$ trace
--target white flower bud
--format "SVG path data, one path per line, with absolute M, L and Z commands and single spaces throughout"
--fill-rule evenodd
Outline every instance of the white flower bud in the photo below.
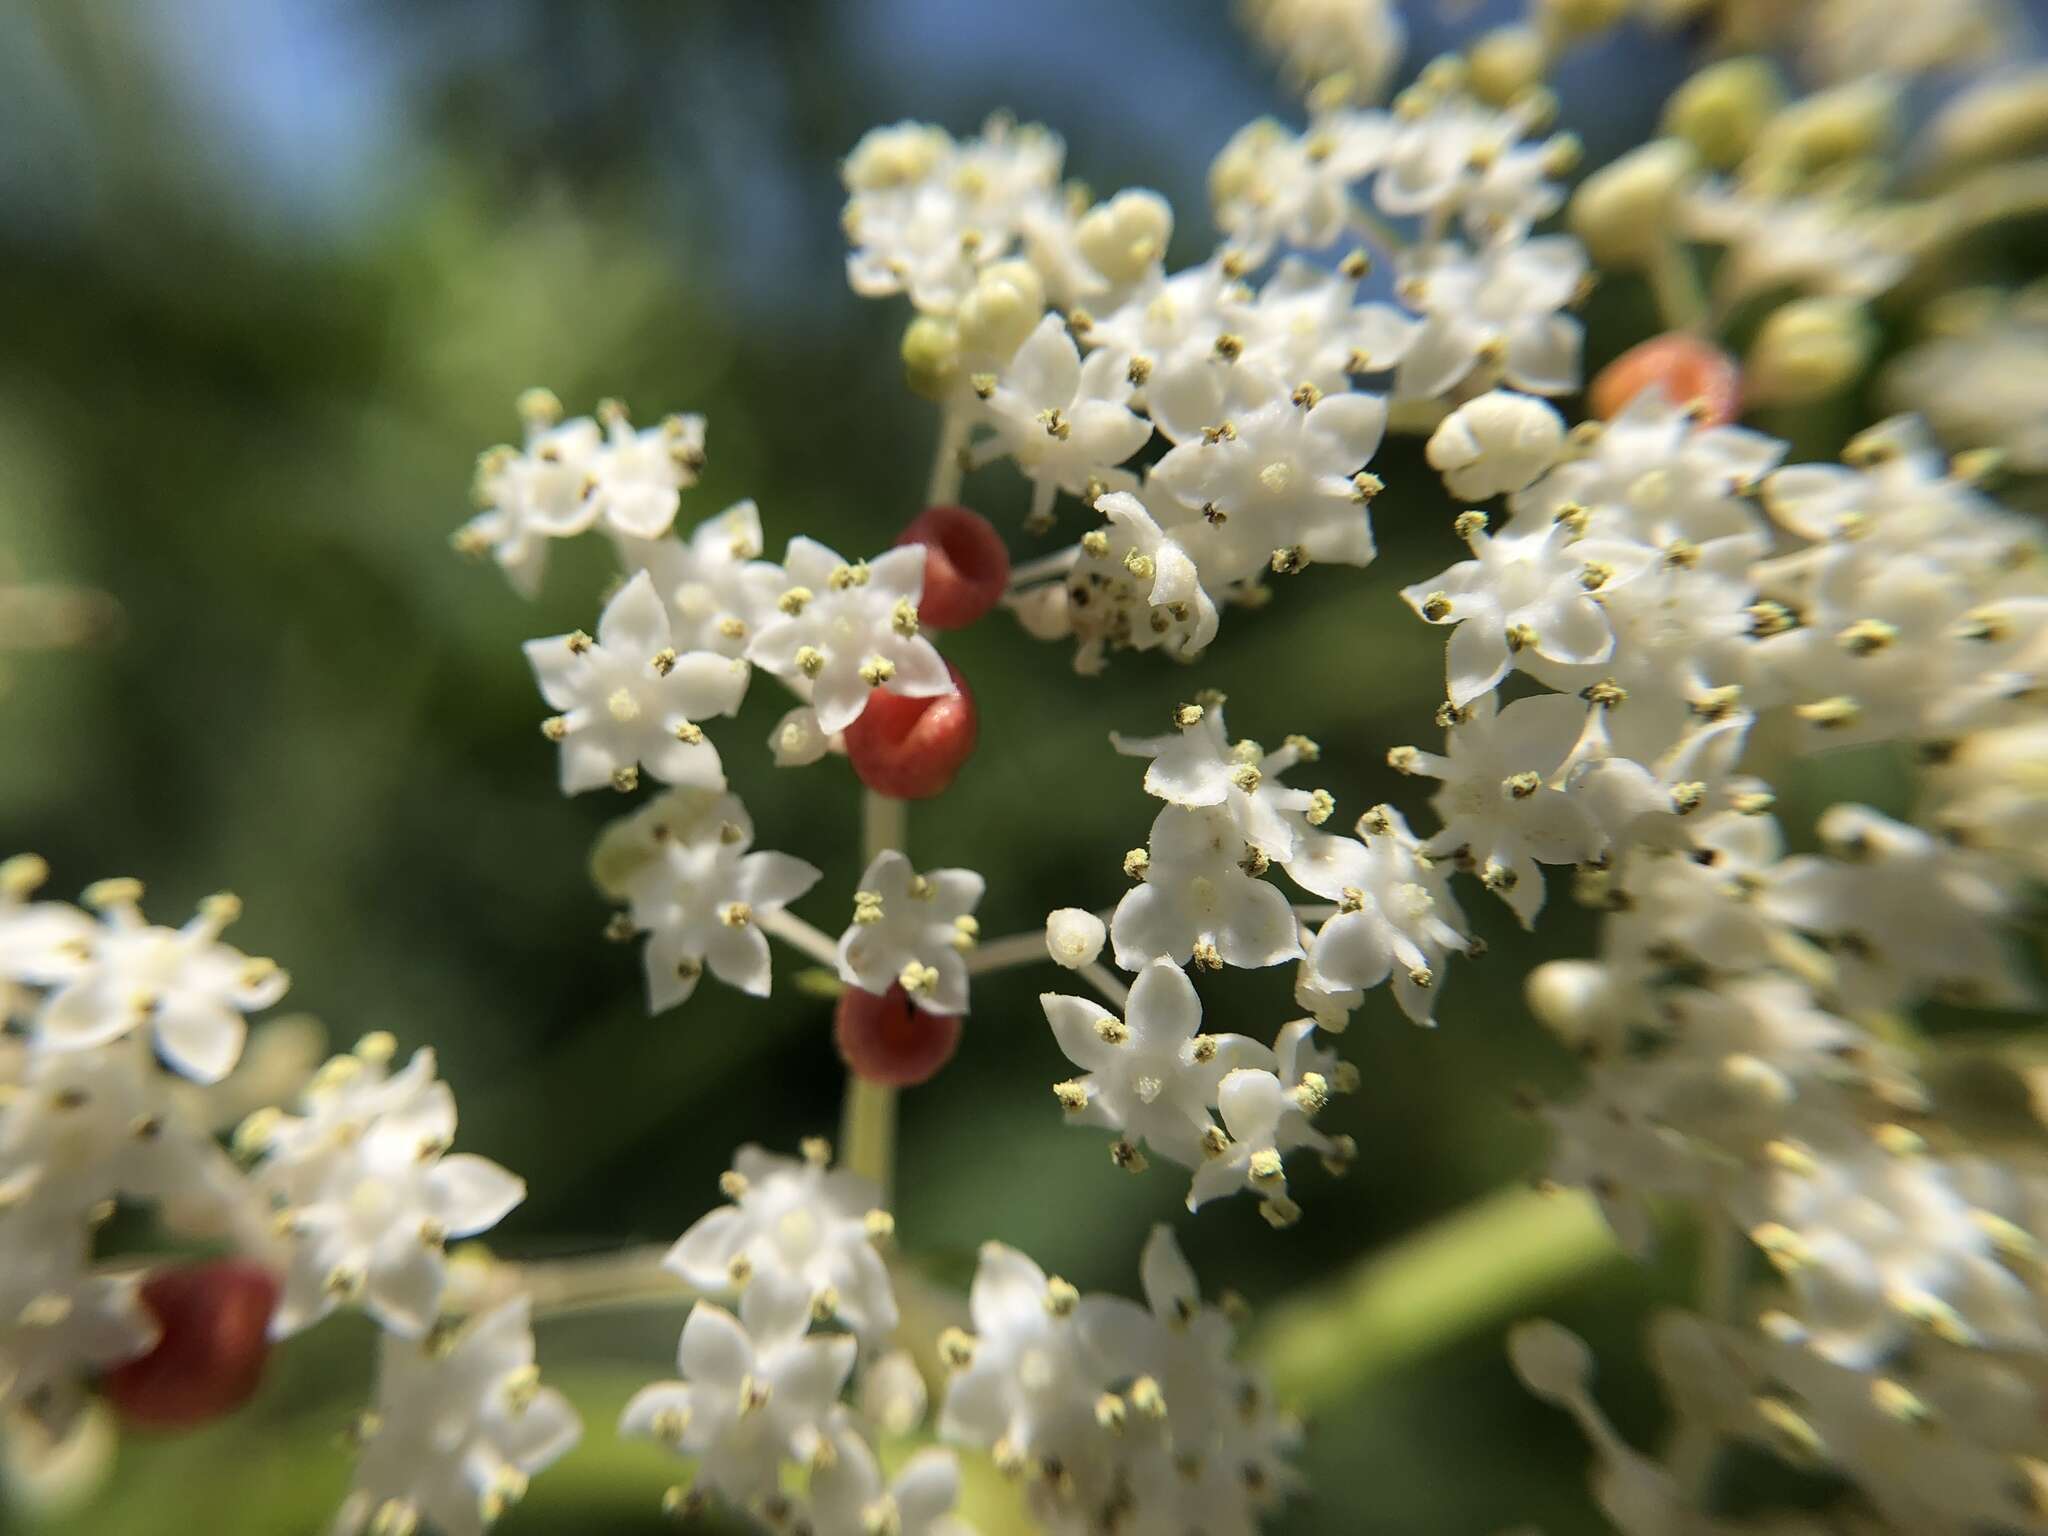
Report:
M 1530 89 L 1542 83 L 1549 63 L 1548 50 L 1540 33 L 1530 26 L 1502 26 L 1486 33 L 1470 49 L 1471 85 L 1475 95 L 1492 106 L 1504 107 Z
M 1720 170 L 1732 169 L 1744 159 L 1766 125 L 1782 108 L 1786 94 L 1776 68 L 1767 59 L 1749 57 L 1724 60 L 1695 73 L 1668 100 L 1663 117 L 1663 131 L 1689 143 L 1707 165 Z
M 859 1389 L 859 1405 L 863 1415 L 891 1437 L 912 1434 L 922 1423 L 929 1404 L 926 1384 L 914 1358 L 907 1350 L 898 1349 L 885 1354 L 866 1369 L 861 1378 Z
M 842 178 L 849 191 L 870 192 L 912 185 L 927 178 L 952 149 L 952 142 L 945 130 L 926 124 L 904 123 L 869 130 L 856 145 L 842 168 Z
M 1440 472 L 1453 497 L 1473 502 L 1524 489 L 1552 466 L 1562 451 L 1566 429 L 1559 413 L 1544 401 L 1511 391 L 1493 390 L 1464 404 L 1443 421 L 1429 439 L 1426 454 L 1429 464 Z
M 1765 175 L 1777 174 L 1795 180 L 1882 152 L 1897 133 L 1898 97 L 1896 88 L 1872 77 L 1799 100 L 1776 115 L 1760 132 L 1750 157 L 1753 168 Z
M 1573 959 L 1544 962 L 1533 969 L 1525 981 L 1525 997 L 1529 1008 L 1543 1026 L 1568 1045 L 1586 1039 L 1612 1011 L 1613 984 L 1605 968 L 1595 961 Z
M 1792 300 L 1775 309 L 1762 325 L 1751 346 L 1744 367 L 1744 390 L 1749 399 L 1778 406 L 1813 403 L 1841 391 L 1863 372 L 1876 343 L 1876 334 L 1862 304 L 1849 298 L 1816 296 Z
M 1076 238 L 1084 258 L 1102 275 L 1118 285 L 1135 281 L 1163 256 L 1174 225 L 1171 206 L 1162 195 L 1145 189 L 1126 190 L 1093 208 L 1077 223 Z
M 1064 968 L 1075 969 L 1093 962 L 1099 957 L 1106 940 L 1105 923 L 1093 913 L 1077 908 L 1061 908 L 1049 914 L 1046 927 L 1047 949 L 1052 959 Z
M 979 274 L 973 287 L 960 302 L 957 316 L 959 342 L 980 361 L 1009 362 L 1038 325 L 1046 310 L 1043 282 L 1028 261 L 1010 260 L 992 265 Z
M 918 315 L 906 328 L 899 348 L 907 382 L 912 391 L 927 399 L 943 399 L 958 378 L 960 361 L 960 332 L 953 321 L 938 316 Z
M 1583 181 L 1572 200 L 1569 221 L 1597 264 L 1626 269 L 1644 264 L 1671 228 L 1678 198 L 1699 167 L 1693 148 L 1679 139 L 1657 139 L 1613 161 Z
M 1533 8 L 1538 21 L 1548 35 L 1564 39 L 1591 36 L 1617 25 L 1632 8 L 1633 0 L 1540 0 Z
M 2038 64 L 2015 73 L 1988 77 L 1961 92 L 1935 119 L 1926 132 L 1936 165 L 1943 170 L 2036 153 L 2048 138 L 2048 64 Z

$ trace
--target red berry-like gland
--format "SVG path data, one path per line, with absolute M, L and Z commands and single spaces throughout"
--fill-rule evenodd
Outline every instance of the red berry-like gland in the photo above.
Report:
M 901 985 L 894 985 L 882 996 L 852 987 L 842 993 L 835 1012 L 834 1031 L 839 1054 L 854 1074 L 870 1082 L 897 1087 L 915 1086 L 931 1079 L 955 1053 L 961 1033 L 961 1018 L 927 1013 L 912 1007 Z
M 246 1403 L 259 1387 L 269 1354 L 268 1325 L 279 1295 L 279 1280 L 270 1270 L 244 1259 L 160 1267 L 144 1281 L 139 1296 L 160 1327 L 160 1339 L 148 1353 L 111 1369 L 102 1380 L 103 1392 L 125 1422 L 140 1427 L 171 1430 L 196 1426 L 225 1415 Z
M 1730 355 L 1701 338 L 1682 332 L 1670 332 L 1652 338 L 1622 353 L 1598 373 L 1587 390 L 1591 414 L 1607 420 L 1619 415 L 1640 392 L 1653 385 L 1661 386 L 1668 400 L 1698 409 L 1703 426 L 1732 423 L 1740 414 L 1740 375 L 1737 363 Z
M 1007 591 L 1011 561 L 1001 536 L 987 518 L 957 504 L 928 507 L 895 540 L 896 545 L 922 544 L 926 551 L 924 580 L 918 610 L 919 623 L 934 630 L 961 629 L 986 615 Z
M 896 799 L 913 800 L 934 797 L 948 787 L 974 749 L 978 736 L 978 715 L 972 694 L 957 669 L 948 664 L 948 670 L 957 691 L 951 695 L 911 699 L 877 687 L 870 695 L 863 712 L 843 733 L 848 760 L 863 785 L 879 794 Z

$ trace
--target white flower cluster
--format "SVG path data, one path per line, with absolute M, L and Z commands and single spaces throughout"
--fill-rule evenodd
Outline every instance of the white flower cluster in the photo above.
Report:
M 1106 1530 L 1161 1536 L 1193 1530 L 1247 1536 L 1297 1480 L 1287 1458 L 1299 1440 L 1299 1426 L 1276 1408 L 1259 1378 L 1231 1357 L 1234 1328 L 1228 1310 L 1202 1301 L 1195 1278 L 1167 1227 L 1160 1226 L 1145 1246 L 1141 1269 L 1145 1306 L 1109 1296 L 1083 1295 L 1015 1250 L 991 1242 L 983 1247 L 969 1298 L 973 1334 L 951 1333 L 940 1344 L 952 1371 L 939 1417 L 942 1436 L 989 1450 L 998 1467 L 1025 1481 L 1030 1511 L 1048 1532 L 1078 1535 Z
M 178 1078 L 209 1085 L 226 1077 L 241 1055 L 248 1015 L 281 998 L 288 979 L 274 963 L 238 952 L 219 937 L 241 908 L 232 895 L 213 895 L 182 929 L 150 924 L 140 910 L 142 887 L 133 880 L 105 880 L 86 890 L 83 906 L 32 898 L 49 874 L 41 859 L 24 854 L 0 864 L 0 1000 L 11 1035 L 0 1063 L 0 1408 L 61 1435 L 81 1405 L 90 1375 L 149 1351 L 158 1326 L 137 1293 L 141 1275 L 95 1268 L 93 1234 L 123 1200 L 153 1203 L 179 1229 L 203 1236 L 227 1223 L 240 1179 L 212 1139 L 212 1126 L 187 1111 Z
M 869 133 L 845 163 L 853 287 L 864 295 L 906 293 L 919 313 L 904 342 L 913 380 L 940 401 L 965 463 L 1009 459 L 1034 486 L 1029 527 L 1047 528 L 1060 493 L 1083 499 L 1104 519 L 1065 554 L 1039 563 L 1010 600 L 1028 631 L 1042 638 L 1074 637 L 1080 670 L 1095 671 L 1111 646 L 1196 655 L 1216 636 L 1220 606 L 1263 600 L 1265 578 L 1319 563 L 1366 565 L 1375 553 L 1367 507 L 1381 484 L 1366 468 L 1393 412 L 1428 416 L 1501 380 L 1559 395 L 1578 387 L 1580 329 L 1568 311 L 1585 288 L 1585 255 L 1570 236 L 1531 236 L 1532 225 L 1558 208 L 1574 149 L 1567 139 L 1534 140 L 1542 103 L 1488 109 L 1440 70 L 1384 112 L 1327 104 L 1298 136 L 1269 120 L 1250 125 L 1222 151 L 1211 177 L 1223 246 L 1204 264 L 1170 273 L 1164 261 L 1174 215 L 1157 193 L 1128 190 L 1091 206 L 1058 193 L 1062 148 L 1052 134 L 996 121 L 978 138 L 958 143 L 939 129 L 910 123 Z M 1398 251 L 1394 304 L 1359 299 L 1370 261 L 1363 248 L 1325 265 L 1372 223 L 1353 187 L 1367 184 L 1381 212 L 1422 222 L 1423 239 Z M 1325 24 L 1276 5 L 1266 19 L 1282 35 Z M 1128 466 L 1156 430 L 1171 446 L 1142 472 Z M 1388 377 L 1386 397 L 1355 387 L 1373 375 Z M 1292 254 L 1257 276 L 1281 247 Z
M 685 1322 L 677 1354 L 681 1380 L 647 1386 L 628 1403 L 619 1422 L 621 1434 L 647 1438 L 695 1461 L 694 1483 L 670 1490 L 669 1509 L 687 1514 L 714 1497 L 777 1530 L 804 1529 L 822 1536 L 865 1536 L 875 1531 L 964 1536 L 967 1529 L 952 1516 L 960 1477 L 954 1457 L 936 1448 L 914 1455 L 892 1484 L 883 1477 L 874 1444 L 885 1434 L 899 1437 L 915 1430 L 925 1414 L 922 1378 L 906 1354 L 879 1352 L 899 1321 L 893 1289 L 879 1250 L 894 1230 L 872 1183 L 830 1165 L 829 1147 L 812 1140 L 795 1160 L 743 1146 L 720 1184 L 732 1203 L 707 1214 L 682 1235 L 664 1265 L 704 1295 L 739 1294 L 737 1315 L 707 1299 L 696 1302 Z M 804 1497 L 790 1492 L 784 1472 L 793 1465 L 809 1475 Z M 852 1402 L 840 1401 L 857 1363 L 863 1361 L 863 1387 Z M 847 1332 L 814 1330 L 837 1319 Z
M 704 724 L 737 714 L 756 668 L 777 679 L 796 699 L 769 737 L 778 765 L 803 766 L 846 749 L 844 737 L 879 690 L 914 700 L 954 695 L 956 686 L 918 619 L 927 557 L 915 543 L 855 562 L 809 537 L 791 538 L 780 564 L 766 560 L 758 508 L 743 500 L 683 533 L 673 530 L 681 495 L 704 465 L 702 417 L 680 417 L 635 435 L 615 403 L 603 408 L 609 439 L 588 419 L 563 423 L 554 396 L 535 390 L 520 402 L 529 424 L 527 447 L 486 452 L 478 478 L 492 505 L 457 536 L 458 548 L 492 551 L 520 591 L 536 589 L 545 540 L 601 528 L 611 536 L 626 577 L 604 606 L 595 629 L 533 640 L 524 649 L 551 714 L 541 732 L 558 747 L 561 790 L 571 795 L 606 787 L 630 794 L 651 778 L 665 791 L 614 826 L 599 843 L 598 885 L 625 908 L 616 925 L 621 936 L 644 934 L 649 1010 L 661 1011 L 687 1000 L 705 971 L 752 996 L 770 992 L 771 964 L 764 929 L 820 878 L 813 865 L 780 853 L 748 851 L 754 831 Z M 964 1012 L 966 982 L 955 950 L 929 951 L 922 938 L 894 926 L 849 949 L 839 963 L 850 984 L 887 989 L 876 968 L 883 950 L 927 985 L 911 989 L 923 1007 Z M 974 939 L 969 901 L 952 933 L 965 947 Z
M 576 1419 L 560 1396 L 539 1388 L 524 1300 L 513 1299 L 456 1340 L 443 1313 L 446 1241 L 493 1226 L 525 1193 L 521 1182 L 491 1161 L 447 1151 L 455 1129 L 455 1102 L 425 1049 L 402 1072 L 389 1073 L 391 1037 L 374 1034 L 306 1080 L 297 1042 L 250 1052 L 249 1081 L 239 1074 L 251 1015 L 284 996 L 286 973 L 221 941 L 241 909 L 232 895 L 212 895 L 182 929 L 150 924 L 135 880 L 104 880 L 85 891 L 84 907 L 31 899 L 48 874 L 42 860 L 22 855 L 0 866 L 0 969 L 8 1024 L 18 1030 L 0 1074 L 0 1406 L 61 1436 L 97 1373 L 148 1354 L 160 1333 L 136 1272 L 94 1265 L 93 1234 L 121 1202 L 150 1202 L 169 1231 L 194 1240 L 230 1239 L 245 1258 L 277 1275 L 279 1298 L 267 1324 L 274 1338 L 296 1333 L 344 1303 L 359 1303 L 386 1331 L 379 1409 L 359 1426 L 364 1459 L 338 1528 L 404 1532 L 427 1520 L 447 1536 L 476 1534 L 576 1438 Z M 297 1095 L 304 1084 L 302 1114 L 260 1108 L 236 1130 L 235 1150 L 259 1162 L 246 1175 L 214 1138 L 221 1113 L 237 1102 Z

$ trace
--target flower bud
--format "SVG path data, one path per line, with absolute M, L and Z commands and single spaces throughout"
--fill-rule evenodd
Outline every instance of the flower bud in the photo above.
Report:
M 1502 108 L 1530 89 L 1542 83 L 1550 60 L 1541 34 L 1529 26 L 1502 26 L 1486 33 L 1470 49 L 1471 86 L 1474 94 L 1490 105 Z
M 907 384 L 912 391 L 926 399 L 943 400 L 958 379 L 960 370 L 960 334 L 954 322 L 938 316 L 919 315 L 905 328 L 900 349 Z
M 862 136 L 842 166 L 842 179 L 850 192 L 871 192 L 912 185 L 927 178 L 953 147 L 950 137 L 943 129 L 929 125 L 907 122 L 872 129 Z
M 1236 203 L 1253 192 L 1266 172 L 1268 158 L 1276 146 L 1290 137 L 1283 125 L 1271 117 L 1262 117 L 1247 124 L 1236 132 L 1218 154 L 1211 166 L 1209 184 L 1212 207 L 1221 208 Z
M 899 799 L 930 799 L 948 787 L 974 749 L 978 734 L 978 718 L 973 698 L 958 670 L 947 664 L 957 692 L 945 696 L 912 698 L 876 688 L 860 715 L 843 733 L 848 759 L 861 782 L 876 793 Z
M 1743 391 L 1742 377 L 1733 358 L 1705 340 L 1685 332 L 1669 332 L 1650 339 L 1624 352 L 1599 372 L 1588 387 L 1588 407 L 1594 416 L 1608 420 L 1621 413 L 1640 392 L 1655 385 L 1674 404 L 1695 408 L 1703 425 L 1727 424 L 1739 417 Z
M 1530 972 L 1524 986 L 1527 1005 L 1540 1023 L 1566 1045 L 1575 1045 L 1587 1039 L 1615 1015 L 1614 988 L 1605 968 L 1594 961 L 1573 959 L 1544 962 Z
M 920 513 L 894 541 L 896 545 L 920 544 L 926 551 L 924 579 L 916 614 L 921 625 L 934 630 L 955 630 L 971 624 L 989 612 L 1007 591 L 1011 563 L 1001 536 L 987 519 L 962 506 L 935 506 Z
M 1866 368 L 1876 343 L 1876 333 L 1861 303 L 1837 296 L 1815 296 L 1791 300 L 1775 309 L 1763 323 L 1751 345 L 1745 365 L 1746 392 L 1751 401 L 1775 405 L 1802 405 L 1828 398 L 1851 384 Z
M 1009 361 L 1034 330 L 1045 314 L 1045 297 L 1042 279 L 1027 261 L 1013 259 L 994 264 L 979 274 L 975 283 L 957 307 L 958 342 L 979 361 Z
M 2048 147 L 2048 64 L 2038 64 L 2015 73 L 1989 76 L 1962 91 L 1938 114 L 1926 133 L 1935 167 L 1945 173 L 1965 166 L 2035 154 Z
M 1871 77 L 1802 99 L 1780 112 L 1761 130 L 1749 158 L 1751 170 L 1763 177 L 1797 181 L 1826 170 L 1879 155 L 1896 135 L 1898 106 L 1897 88 Z
M 1608 30 L 1620 22 L 1633 6 L 1635 0 L 1539 0 L 1534 10 L 1538 22 L 1548 36 L 1563 39 L 1586 37 Z
M 1691 147 L 1678 139 L 1656 139 L 1606 165 L 1582 182 L 1571 202 L 1570 223 L 1597 264 L 1618 269 L 1644 265 L 1671 229 L 1679 196 L 1698 170 L 1698 160 Z
M 1554 464 L 1564 449 L 1564 419 L 1545 401 L 1510 391 L 1494 389 L 1453 410 L 1430 437 L 1426 450 L 1427 462 L 1441 474 L 1452 495 L 1466 502 L 1522 490 Z
M 1076 238 L 1083 256 L 1096 271 L 1117 285 L 1135 281 L 1163 257 L 1173 226 L 1172 207 L 1156 192 L 1131 188 L 1094 207 L 1077 222 Z
M 914 1086 L 930 1080 L 956 1052 L 961 1030 L 961 1019 L 954 1015 L 930 1014 L 911 1007 L 903 987 L 894 984 L 881 996 L 851 986 L 841 994 L 834 1015 L 834 1037 L 841 1058 L 855 1075 L 867 1081 L 894 1087 Z
M 1718 170 L 1730 170 L 1745 158 L 1768 122 L 1782 109 L 1786 94 L 1775 66 L 1766 59 L 1749 57 L 1724 60 L 1701 70 L 1679 87 L 1666 104 L 1662 125 L 1665 132 L 1687 142 L 1707 165 Z
M 186 1429 L 222 1416 L 245 1404 L 260 1385 L 269 1352 L 268 1324 L 281 1288 L 276 1275 L 262 1266 L 244 1259 L 160 1267 L 141 1285 L 140 1298 L 161 1329 L 158 1341 L 148 1353 L 114 1368 L 103 1378 L 103 1393 L 130 1425 L 162 1429 Z
M 1106 930 L 1103 921 L 1094 913 L 1072 907 L 1055 910 L 1049 914 L 1046 927 L 1047 950 L 1054 962 L 1068 969 L 1077 969 L 1098 959 L 1105 944 Z

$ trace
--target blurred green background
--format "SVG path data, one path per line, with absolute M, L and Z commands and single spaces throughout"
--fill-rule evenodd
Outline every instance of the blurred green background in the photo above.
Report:
M 223 886 L 248 903 L 233 939 L 294 972 L 292 999 L 345 1044 L 373 1027 L 437 1048 L 464 1110 L 461 1144 L 523 1172 L 533 1194 L 493 1238 L 501 1252 L 547 1256 L 671 1238 L 710 1206 L 733 1146 L 835 1131 L 842 1080 L 824 1003 L 786 984 L 760 1004 L 709 984 L 679 1013 L 645 1017 L 635 952 L 606 942 L 584 858 L 614 799 L 561 799 L 520 640 L 591 623 L 608 572 L 598 546 L 559 550 L 538 603 L 449 551 L 476 451 L 515 432 L 514 393 L 545 382 L 578 412 L 615 393 L 648 419 L 677 408 L 709 413 L 711 465 L 684 518 L 756 496 L 774 546 L 803 531 L 851 552 L 881 547 L 918 507 L 934 421 L 897 378 L 898 305 L 860 302 L 843 286 L 836 160 L 870 124 L 917 115 L 966 132 L 997 105 L 1054 125 L 1091 186 L 1155 185 L 1181 210 L 1177 259 L 1204 254 L 1207 160 L 1243 120 L 1290 104 L 1218 3 L 841 4 L 19 0 L 0 8 L 0 540 L 13 579 L 103 591 L 119 617 L 99 644 L 7 658 L 0 845 L 45 853 L 64 892 L 109 873 L 143 877 L 159 921 Z M 1362 1147 L 1349 1179 L 1300 1178 L 1304 1223 L 1277 1235 L 1241 1200 L 1186 1218 L 1178 1173 L 1116 1174 L 1098 1137 L 1065 1130 L 1047 1086 L 1067 1071 L 1036 1008 L 1043 967 L 980 985 L 958 1062 L 903 1103 L 898 1231 L 940 1279 L 963 1281 L 978 1241 L 1000 1237 L 1083 1286 L 1132 1292 L 1145 1225 L 1171 1219 L 1205 1281 L 1266 1306 L 1540 1166 L 1543 1136 L 1509 1107 L 1517 1085 L 1564 1089 L 1571 1068 L 1522 1012 L 1519 979 L 1539 954 L 1585 952 L 1591 927 L 1556 885 L 1539 946 L 1476 891 L 1465 899 L 1492 955 L 1452 974 L 1438 1032 L 1418 1032 L 1375 994 L 1341 1044 L 1365 1080 L 1327 1119 Z M 1107 731 L 1154 728 L 1197 685 L 1224 688 L 1240 733 L 1316 735 L 1344 819 L 1385 798 L 1425 820 L 1422 795 L 1382 767 L 1387 745 L 1431 737 L 1442 644 L 1393 594 L 1458 555 L 1446 504 L 1411 442 L 1382 453 L 1381 560 L 1369 573 L 1317 568 L 1261 613 L 1236 612 L 1198 670 L 1128 656 L 1091 682 L 999 617 L 946 643 L 982 701 L 984 745 L 953 793 L 913 815 L 914 856 L 987 873 L 986 934 L 1029 928 L 1053 905 L 1111 902 L 1152 811 Z M 1577 1434 L 1513 1385 L 1492 1323 L 1319 1412 L 1303 1460 L 1310 1490 L 1276 1526 L 1295 1533 L 1594 1531 Z M 62 1530 L 254 1533 L 319 1529 L 347 1482 L 337 1435 L 368 1392 L 366 1329 L 343 1319 L 294 1344 L 250 1410 L 186 1442 L 125 1442 L 110 1487 Z M 679 1314 L 655 1310 L 544 1326 L 542 1360 L 587 1414 L 587 1439 L 502 1526 L 508 1534 L 656 1531 L 668 1463 L 609 1434 L 630 1387 L 669 1370 Z M 762 744 L 782 702 L 765 678 L 719 746 L 768 846 L 802 854 L 827 872 L 800 912 L 836 932 L 857 873 L 856 787 L 842 762 L 778 773 Z M 1588 1332 L 1608 1363 L 1602 1397 L 1635 1436 L 1655 1433 L 1656 1393 L 1635 1359 L 1645 1310 L 1689 1293 L 1682 1236 L 1653 1268 L 1613 1263 L 1539 1305 Z M 1616 64 L 1598 53 L 1567 66 L 1567 122 L 1601 151 L 1643 136 L 1685 56 L 1679 42 L 1632 44 L 1628 90 L 1588 88 Z M 1212 1023 L 1269 1037 L 1292 1012 L 1284 973 L 1204 982 Z M 1895 766 L 1869 757 L 1794 774 L 1789 819 L 1844 793 L 1898 802 Z M 1589 311 L 1595 363 L 1651 330 L 1643 295 L 1619 281 Z M 971 480 L 969 498 L 1014 531 L 1026 497 L 1000 469 Z M 1821 452 L 1855 409 L 1795 425 Z M 1421 24 L 1411 70 L 1442 37 Z

